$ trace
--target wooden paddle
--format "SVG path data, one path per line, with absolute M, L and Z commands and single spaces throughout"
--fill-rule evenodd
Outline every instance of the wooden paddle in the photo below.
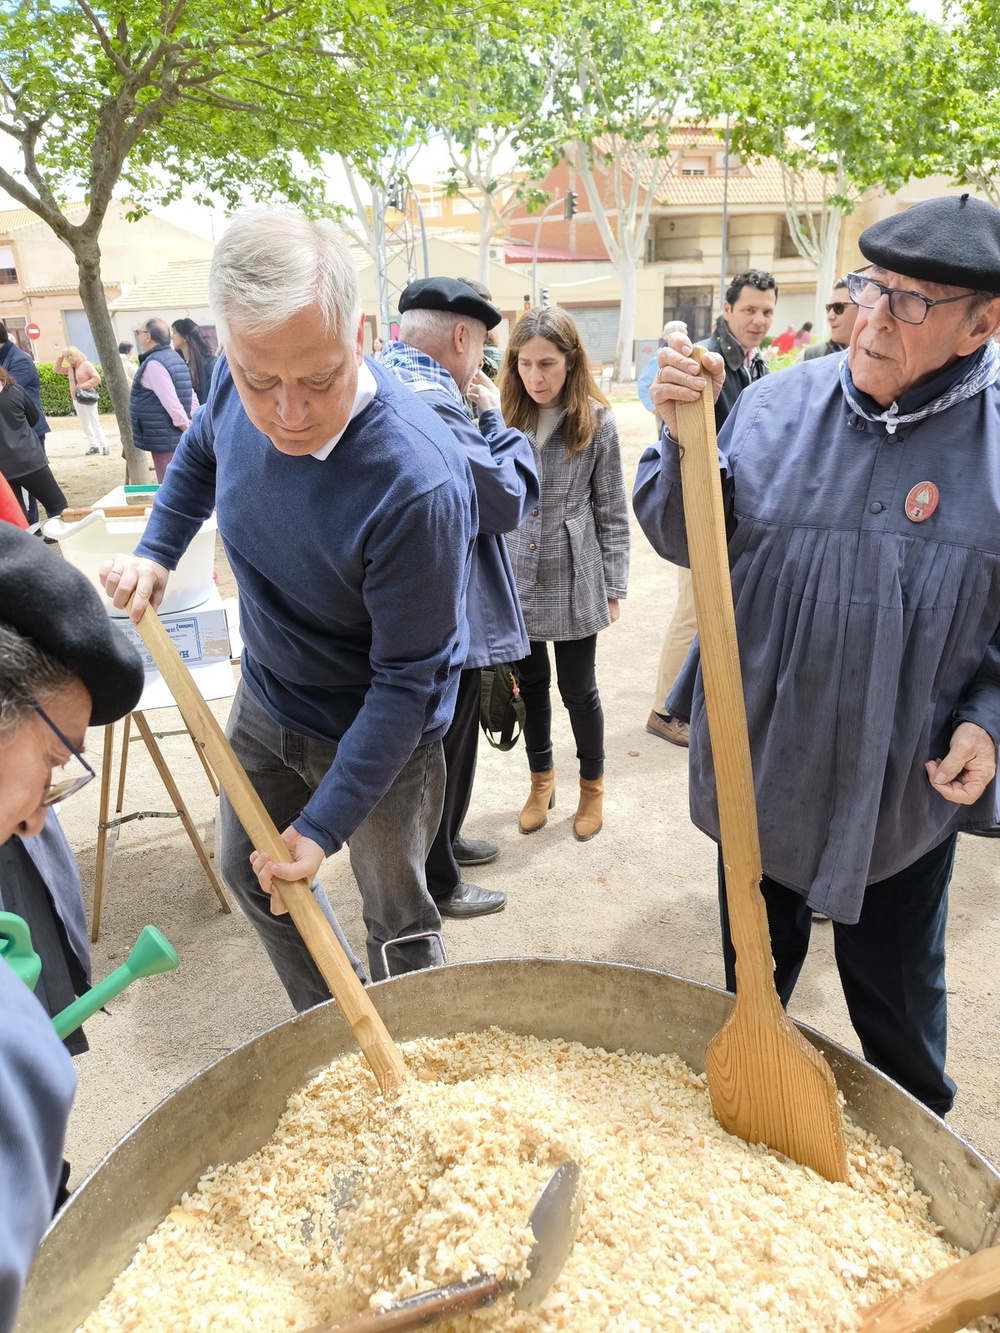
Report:
M 863 1311 L 859 1333 L 955 1333 L 980 1316 L 1000 1314 L 1000 1247 L 995 1246 L 980 1251 L 936 1273 L 929 1278 Z
M 696 404 L 677 403 L 683 501 L 699 633 L 702 674 L 715 775 L 731 934 L 736 955 L 737 993 L 734 1011 L 706 1050 L 706 1070 L 714 1114 L 725 1129 L 746 1141 L 763 1143 L 835 1181 L 847 1180 L 846 1148 L 836 1085 L 828 1063 L 786 1017 L 776 992 L 765 908 L 759 887 L 762 874 L 748 733 L 738 651 L 711 389 L 707 387 Z M 700 363 L 702 349 L 695 347 L 692 356 Z
M 76 522 L 93 513 L 101 513 L 107 518 L 143 518 L 152 505 L 151 499 L 145 499 L 143 503 L 118 506 L 97 506 L 65 509 L 59 516 L 64 523 Z
M 209 763 L 255 849 L 280 864 L 288 861 L 289 851 L 237 759 L 218 722 L 196 686 L 173 643 L 156 614 L 147 610 L 136 627 L 179 709 L 189 731 Z M 408 1076 L 406 1067 L 383 1022 L 349 962 L 333 930 L 316 901 L 306 880 L 291 882 L 281 881 L 281 894 L 304 943 L 342 1011 L 385 1097 L 392 1096 Z

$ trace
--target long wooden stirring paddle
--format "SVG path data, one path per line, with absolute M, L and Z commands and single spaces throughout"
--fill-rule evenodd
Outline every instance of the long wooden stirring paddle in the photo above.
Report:
M 748 1142 L 766 1144 L 834 1181 L 847 1181 L 847 1160 L 837 1088 L 829 1064 L 789 1021 L 776 992 L 765 908 L 759 888 L 762 873 L 749 742 L 736 632 L 712 397 L 708 386 L 697 403 L 677 403 L 684 510 L 700 643 L 701 666 L 714 767 L 731 934 L 736 954 L 737 994 L 733 1012 L 706 1050 L 706 1071 L 714 1113 L 725 1129 Z M 692 355 L 700 363 L 702 349 L 695 347 Z
M 970 1255 L 909 1288 L 861 1312 L 860 1333 L 957 1333 L 979 1316 L 1000 1314 L 1000 1247 L 993 1246 Z
M 197 687 L 156 613 L 147 610 L 135 627 L 167 685 L 191 735 L 202 750 L 255 849 L 279 864 L 288 861 L 288 849 L 237 759 L 218 722 Z M 338 1004 L 385 1096 L 392 1096 L 409 1076 L 404 1061 L 367 993 L 351 967 L 337 937 L 317 903 L 306 880 L 281 882 L 281 895 L 308 950 Z

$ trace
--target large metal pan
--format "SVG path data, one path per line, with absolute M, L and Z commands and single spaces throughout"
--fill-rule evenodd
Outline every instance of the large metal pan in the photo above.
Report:
M 356 1048 L 351 1033 L 332 1002 L 280 1024 L 214 1063 L 154 1109 L 118 1144 L 81 1185 L 46 1236 L 33 1267 L 16 1328 L 22 1333 L 68 1333 L 94 1308 L 145 1237 L 209 1167 L 250 1155 L 270 1137 L 290 1095 L 331 1060 Z M 582 1041 L 586 1045 L 658 1053 L 675 1051 L 696 1070 L 704 1070 L 705 1048 L 728 1015 L 733 999 L 719 990 L 662 973 L 613 964 L 552 960 L 502 960 L 451 966 L 402 976 L 372 987 L 370 993 L 390 1032 L 398 1041 L 501 1026 L 517 1033 Z M 809 1029 L 803 1029 L 829 1060 L 853 1118 L 888 1144 L 898 1146 L 912 1167 L 918 1186 L 933 1199 L 932 1213 L 950 1241 L 972 1251 L 1000 1241 L 1000 1174 L 942 1121 L 868 1065 Z

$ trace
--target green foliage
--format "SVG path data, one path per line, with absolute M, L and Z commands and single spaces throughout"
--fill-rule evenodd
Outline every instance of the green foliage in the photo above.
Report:
M 996 0 L 965 0 L 951 7 L 952 30 L 958 67 L 943 151 L 944 168 L 959 184 L 971 184 L 982 190 L 995 206 L 1000 206 L 1000 92 L 997 85 L 997 70 L 1000 65 L 1000 14 Z
M 443 0 L 415 0 L 399 5 L 383 0 L 300 0 L 276 7 L 268 0 L 179 0 L 168 6 L 157 0 L 24 0 L 0 13 L 0 128 L 22 147 L 24 182 L 45 202 L 66 196 L 84 183 L 96 225 L 119 181 L 136 201 L 136 211 L 175 200 L 191 186 L 197 199 L 220 196 L 234 208 L 252 197 L 280 197 L 307 207 L 322 198 L 321 153 L 360 150 L 377 140 L 391 142 L 402 120 L 397 111 L 409 93 L 417 94 L 437 65 L 431 31 L 454 28 L 461 15 Z
M 47 417 L 71 416 L 74 412 L 71 397 L 68 377 L 55 373 L 52 363 L 38 363 L 36 367 L 39 377 L 41 402 L 43 414 Z M 113 409 L 106 385 L 103 380 L 98 389 L 98 409 L 100 413 L 111 413 Z
M 733 116 L 732 141 L 735 149 L 750 157 L 776 157 L 794 174 L 814 169 L 827 178 L 826 202 L 846 213 L 851 210 L 862 191 L 874 186 L 895 192 L 913 175 L 926 175 L 941 169 L 943 144 L 952 115 L 955 90 L 955 49 L 948 28 L 916 12 L 905 0 L 750 0 L 731 11 L 732 33 L 754 55 L 735 78 L 709 77 L 704 82 L 699 103 L 703 110 Z

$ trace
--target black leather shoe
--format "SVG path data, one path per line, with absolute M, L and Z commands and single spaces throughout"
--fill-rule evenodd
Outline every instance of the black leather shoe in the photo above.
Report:
M 962 832 L 969 835 L 983 837 L 1000 838 L 1000 826 L 980 829 L 964 829 Z
M 506 904 L 506 895 L 498 891 L 486 890 L 474 885 L 463 882 L 447 897 L 435 901 L 441 916 L 462 919 L 494 913 L 503 909 Z
M 488 864 L 498 858 L 500 854 L 500 848 L 496 845 L 486 841 L 466 840 L 460 836 L 455 839 L 453 846 L 453 853 L 458 864 L 462 866 L 476 866 Z

